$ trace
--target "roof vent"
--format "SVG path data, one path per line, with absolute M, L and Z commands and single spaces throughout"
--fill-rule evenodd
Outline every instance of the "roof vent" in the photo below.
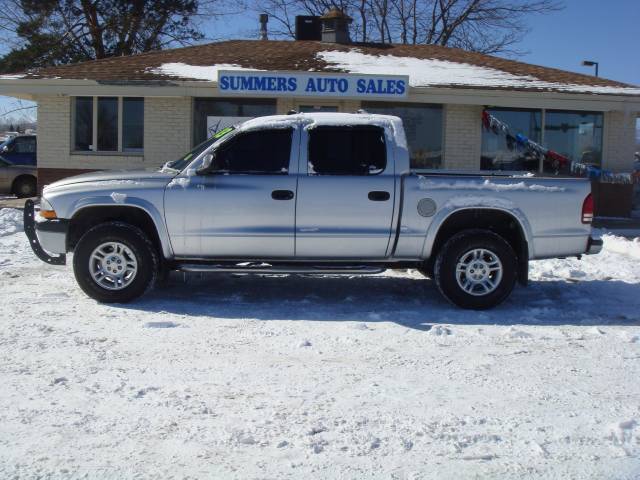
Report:
M 350 43 L 349 30 L 349 26 L 353 19 L 347 15 L 341 10 L 334 6 L 333 8 L 319 18 L 322 24 L 322 41 L 332 43 L 346 44 Z
M 268 14 L 262 13 L 264 14 L 260 14 L 259 18 L 260 26 L 260 40 L 268 40 L 267 26 L 268 20 Z
M 295 21 L 295 40 L 302 40 L 321 41 L 321 26 L 320 17 L 316 16 L 296 16 Z

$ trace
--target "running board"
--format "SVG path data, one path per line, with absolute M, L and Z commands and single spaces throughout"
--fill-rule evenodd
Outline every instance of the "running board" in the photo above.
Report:
M 179 270 L 185 272 L 222 273 L 275 274 L 362 274 L 376 274 L 381 273 L 386 269 L 381 267 L 359 266 L 316 266 L 285 264 L 287 265 L 273 265 L 265 263 L 250 262 L 252 263 L 228 264 L 184 264 L 180 265 Z

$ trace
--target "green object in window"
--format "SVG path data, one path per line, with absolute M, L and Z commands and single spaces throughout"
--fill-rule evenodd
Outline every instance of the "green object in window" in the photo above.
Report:
M 214 139 L 218 139 L 225 135 L 234 129 L 233 127 L 227 127 L 215 133 L 212 137 Z

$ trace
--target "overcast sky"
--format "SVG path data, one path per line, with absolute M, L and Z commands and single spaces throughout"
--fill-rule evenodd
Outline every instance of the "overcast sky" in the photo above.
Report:
M 640 85 L 640 0 L 566 0 L 566 9 L 543 16 L 532 16 L 529 21 L 531 31 L 517 48 L 527 53 L 515 59 L 529 63 L 589 74 L 593 74 L 593 67 L 581 67 L 582 60 L 592 60 L 600 62 L 600 76 L 633 84 Z M 239 17 L 205 25 L 205 33 L 212 38 L 250 38 L 257 35 L 258 27 L 258 14 L 253 21 L 250 13 Z M 17 100 L 0 96 L 0 113 L 29 103 L 18 104 Z M 24 111 L 30 115 L 35 115 L 35 109 Z

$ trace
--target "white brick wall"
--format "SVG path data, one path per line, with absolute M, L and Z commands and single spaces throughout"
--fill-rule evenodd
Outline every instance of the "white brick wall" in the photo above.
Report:
M 444 121 L 443 168 L 450 169 L 480 169 L 481 144 L 481 131 L 482 125 L 481 118 L 482 106 L 446 104 L 444 108 Z
M 192 97 L 187 97 L 145 97 L 144 154 L 145 166 L 159 166 L 168 161 L 176 159 L 191 149 L 192 137 L 191 132 L 192 116 Z
M 144 155 L 102 154 L 71 154 L 71 98 L 59 96 L 41 96 L 36 98 L 38 105 L 38 167 L 43 168 L 97 169 L 148 167 L 156 166 L 177 158 L 191 148 L 192 102 L 191 97 L 145 97 L 145 112 Z M 454 169 L 479 169 L 481 150 L 481 116 L 482 106 L 446 104 L 444 108 L 443 168 Z M 615 171 L 630 171 L 635 147 L 635 119 L 638 112 L 628 113 L 615 111 L 605 113 L 603 167 Z M 296 99 L 277 99 L 277 113 L 285 113 L 296 106 Z M 352 112 L 360 108 L 360 101 L 339 101 L 340 111 Z M 310 104 L 320 99 L 309 99 Z
M 45 96 L 47 97 L 37 97 L 38 131 L 37 152 L 38 166 L 48 168 L 72 168 L 69 162 L 70 143 L 71 139 L 70 130 L 70 99 L 67 97 Z
M 635 127 L 637 112 L 631 113 L 616 111 L 605 113 L 604 121 L 603 158 L 603 168 L 611 170 L 615 172 L 630 172 L 633 166 L 635 147 Z
M 71 153 L 71 109 L 72 101 L 70 97 L 42 96 L 36 99 L 38 106 L 38 168 L 103 169 L 149 167 L 157 166 L 179 157 L 191 148 L 191 124 L 192 118 L 190 97 L 145 97 L 144 155 L 122 154 L 79 154 Z

